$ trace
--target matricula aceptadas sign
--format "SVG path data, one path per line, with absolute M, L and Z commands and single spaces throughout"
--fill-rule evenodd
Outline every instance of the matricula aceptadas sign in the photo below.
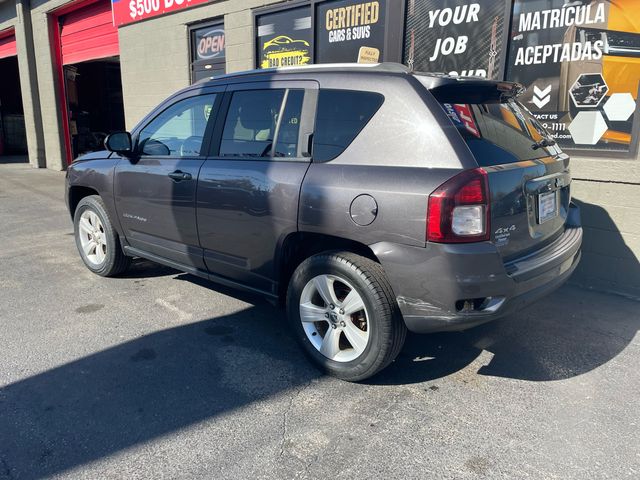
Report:
M 522 83 L 527 89 L 521 100 L 563 149 L 600 150 L 632 154 L 637 146 L 634 122 L 638 122 L 637 102 L 640 76 L 640 23 L 630 21 L 630 12 L 637 12 L 637 0 L 579 0 L 568 3 L 563 0 L 550 0 L 543 3 L 523 0 L 516 0 L 514 4 L 507 79 Z

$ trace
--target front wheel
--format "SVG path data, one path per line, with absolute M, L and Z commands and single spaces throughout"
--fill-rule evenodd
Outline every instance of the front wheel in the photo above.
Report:
M 287 310 L 289 322 L 306 353 L 316 365 L 329 374 L 348 381 L 357 381 L 369 378 L 384 368 L 395 359 L 402 347 L 406 336 L 406 329 L 390 286 L 382 268 L 379 264 L 367 258 L 347 252 L 317 254 L 302 262 L 293 275 L 287 292 Z
M 130 257 L 126 256 L 122 250 L 118 234 L 114 229 L 103 202 L 99 196 L 94 195 L 83 198 L 79 203 L 74 214 L 74 233 L 77 247 L 84 263 L 92 272 L 105 277 L 118 275 L 126 270 L 130 264 Z

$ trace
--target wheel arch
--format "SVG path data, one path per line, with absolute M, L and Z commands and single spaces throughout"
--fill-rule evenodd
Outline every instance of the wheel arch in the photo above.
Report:
M 331 251 L 346 251 L 357 254 L 370 259 L 377 263 L 381 263 L 369 246 L 353 240 L 340 237 L 317 233 L 298 231 L 290 234 L 284 239 L 276 253 L 276 270 L 278 282 L 278 293 L 279 303 L 283 304 L 286 298 L 286 294 L 290 278 L 297 267 L 306 259 L 319 253 Z
M 89 187 L 77 185 L 69 186 L 68 198 L 69 212 L 72 220 L 73 220 L 77 206 L 82 199 L 88 196 L 95 195 L 100 196 L 99 192 L 96 189 Z

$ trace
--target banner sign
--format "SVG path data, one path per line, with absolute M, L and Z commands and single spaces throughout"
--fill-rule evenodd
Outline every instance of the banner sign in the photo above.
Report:
M 511 0 L 482 0 L 470 1 L 448 0 L 408 0 L 405 33 L 404 63 L 416 71 L 439 72 L 464 76 L 477 76 L 495 79 L 504 79 L 503 65 L 507 47 L 507 33 L 511 4 Z
M 375 63 L 383 61 L 383 52 L 385 37 L 385 20 L 386 0 L 365 1 L 343 0 L 335 0 L 318 4 L 316 12 L 316 53 L 315 63 L 335 63 L 346 62 Z
M 113 24 L 117 27 L 179 10 L 206 3 L 212 0 L 112 0 L 112 8 Z
M 573 149 L 598 150 L 629 153 L 635 151 L 637 141 L 634 124 L 639 118 L 637 103 L 640 75 L 640 16 L 637 12 L 637 0 L 579 0 L 568 3 L 563 0 L 550 0 L 544 3 L 516 0 L 514 7 L 507 79 L 522 83 L 528 89 L 520 100 L 528 106 L 532 113 L 551 134 L 561 147 Z

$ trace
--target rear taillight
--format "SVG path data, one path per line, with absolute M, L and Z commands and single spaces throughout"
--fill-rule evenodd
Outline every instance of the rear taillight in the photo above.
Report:
M 440 186 L 429 196 L 427 218 L 427 240 L 431 242 L 450 243 L 475 242 L 489 240 L 489 208 L 490 204 L 488 179 L 486 171 L 481 168 L 467 170 L 455 176 Z

